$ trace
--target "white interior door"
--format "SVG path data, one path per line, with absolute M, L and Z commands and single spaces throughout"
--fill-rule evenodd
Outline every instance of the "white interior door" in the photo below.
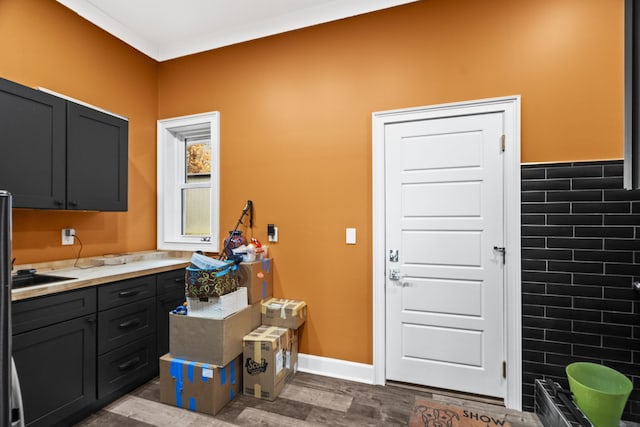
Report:
M 495 112 L 393 123 L 385 126 L 384 141 L 385 170 L 386 280 L 386 379 L 504 398 L 506 381 L 502 374 L 505 357 L 504 314 L 504 255 L 500 248 L 504 247 L 503 166 L 501 141 L 504 130 L 503 112 Z

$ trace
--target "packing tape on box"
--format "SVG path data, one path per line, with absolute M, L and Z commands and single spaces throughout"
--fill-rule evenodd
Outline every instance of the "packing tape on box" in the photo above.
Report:
M 187 367 L 187 376 L 188 380 L 192 385 L 194 381 L 194 373 L 195 369 L 194 362 L 188 362 Z
M 173 359 L 170 364 L 170 375 L 175 381 L 176 406 L 182 409 L 182 392 L 184 388 L 183 381 L 183 364 L 187 361 L 180 359 Z
M 170 375 L 175 381 L 175 386 L 176 406 L 183 409 L 183 400 L 184 380 L 183 373 L 185 365 L 187 369 L 187 378 L 186 380 L 193 384 L 195 376 L 195 362 L 189 362 L 185 360 L 174 358 L 170 364 Z M 195 397 L 188 397 L 188 409 L 194 411 L 197 409 L 197 401 Z M 207 381 L 207 379 L 204 375 L 204 367 L 202 368 L 201 381 Z
M 226 371 L 226 367 L 222 367 L 220 370 L 220 384 L 222 385 L 226 384 L 226 378 L 227 376 Z
M 270 336 L 278 329 L 284 329 L 276 326 L 261 326 L 243 338 L 244 341 L 249 341 L 253 342 L 258 341 L 267 341 L 274 342 L 275 338 Z
M 254 389 L 254 396 L 257 398 L 261 398 L 261 385 L 259 384 L 255 384 Z
M 230 362 L 229 366 L 230 376 L 230 383 L 231 385 L 235 385 L 235 378 L 236 374 L 235 369 L 236 369 L 235 364 L 235 360 Z M 230 386 L 230 400 L 233 400 L 235 396 L 234 388 Z
M 262 269 L 269 273 L 271 265 L 271 259 L 267 258 L 266 259 L 262 259 Z
M 255 341 L 254 344 L 254 355 L 253 353 L 255 363 L 261 363 L 261 344 L 259 341 Z
M 291 309 L 291 317 L 297 317 L 300 309 L 306 305 L 306 303 L 302 301 L 284 300 L 284 303 L 282 304 L 280 317 L 283 319 L 287 319 L 286 309 Z
M 235 360 L 231 361 L 229 366 L 230 370 L 230 383 L 233 385 L 235 385 Z
M 298 316 L 298 312 L 307 305 L 306 304 L 304 301 L 300 301 L 296 303 L 292 309 L 292 316 L 294 317 Z M 294 302 L 296 301 L 292 301 L 292 303 Z
M 261 304 L 261 310 L 262 314 L 266 314 L 268 309 L 276 310 L 280 308 L 280 317 L 283 319 L 287 319 L 287 315 L 286 311 L 287 309 L 291 310 L 291 317 L 298 317 L 298 312 L 306 306 L 306 302 L 302 301 L 279 299 L 273 298 L 268 300 L 266 304 Z

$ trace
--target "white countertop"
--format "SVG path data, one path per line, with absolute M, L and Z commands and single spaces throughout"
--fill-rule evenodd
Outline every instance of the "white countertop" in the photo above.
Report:
M 189 265 L 189 258 L 183 257 L 167 257 L 149 257 L 153 259 L 138 259 L 123 264 L 91 266 L 80 263 L 78 267 L 69 266 L 47 267 L 45 263 L 41 267 L 36 266 L 38 273 L 67 277 L 71 279 L 57 282 L 26 287 L 12 290 L 12 301 L 14 301 L 76 289 L 83 288 L 116 281 L 183 268 Z

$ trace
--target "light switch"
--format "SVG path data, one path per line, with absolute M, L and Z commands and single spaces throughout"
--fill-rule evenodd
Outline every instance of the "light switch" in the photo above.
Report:
M 346 228 L 346 244 L 356 244 L 356 228 Z

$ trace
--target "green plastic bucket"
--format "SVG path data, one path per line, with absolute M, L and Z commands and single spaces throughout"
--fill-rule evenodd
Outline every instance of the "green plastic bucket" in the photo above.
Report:
M 570 389 L 573 394 L 573 399 L 578 407 L 595 427 L 619 427 L 621 416 L 629 396 L 633 388 L 633 384 L 626 376 L 615 370 L 602 365 L 585 362 L 576 362 L 567 366 L 566 371 Z

